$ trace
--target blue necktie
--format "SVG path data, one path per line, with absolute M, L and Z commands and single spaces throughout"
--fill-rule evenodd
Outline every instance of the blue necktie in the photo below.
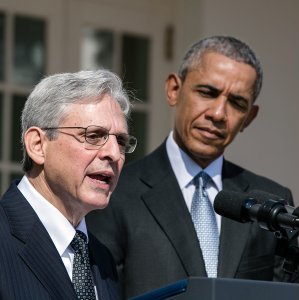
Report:
M 75 235 L 71 243 L 71 245 L 74 251 L 74 255 L 73 270 L 72 280 L 78 299 L 83 300 L 94 300 L 96 299 L 93 281 L 92 280 L 89 258 L 87 239 L 86 235 L 82 231 L 77 230 Z
M 207 273 L 209 277 L 217 277 L 218 254 L 219 242 L 219 235 L 216 220 L 215 214 L 211 203 L 209 199 L 207 194 L 206 189 L 207 184 L 213 182 L 209 175 L 202 171 L 198 175 L 194 177 L 195 192 L 194 193 L 191 206 L 191 216 L 195 227 L 205 263 Z

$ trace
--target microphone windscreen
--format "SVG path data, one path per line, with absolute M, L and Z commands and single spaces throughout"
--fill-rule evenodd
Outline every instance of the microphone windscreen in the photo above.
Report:
M 247 193 L 241 193 L 228 190 L 221 190 L 216 196 L 214 202 L 214 208 L 215 212 L 222 216 L 226 217 L 239 222 L 247 222 L 251 220 L 250 214 L 248 214 L 249 210 L 252 206 L 251 214 L 256 214 L 256 210 L 258 209 L 261 204 L 270 199 L 276 201 L 283 201 L 279 196 L 273 194 L 258 190 L 252 190 Z M 260 205 L 254 205 L 258 203 Z
M 245 221 L 242 215 L 243 213 L 243 202 L 246 198 L 250 198 L 245 194 L 227 190 L 221 190 L 216 196 L 214 202 L 214 208 L 215 212 L 222 216 L 232 219 L 239 222 L 243 222 Z

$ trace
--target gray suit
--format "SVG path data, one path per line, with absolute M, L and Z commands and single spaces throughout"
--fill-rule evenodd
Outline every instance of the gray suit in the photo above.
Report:
M 137 295 L 190 276 L 207 276 L 201 251 L 190 215 L 177 181 L 170 164 L 166 151 L 165 142 L 158 149 L 146 157 L 125 167 L 108 208 L 102 211 L 94 211 L 87 218 L 87 222 L 91 231 L 111 250 L 119 267 L 119 272 L 122 278 L 125 297 Z M 241 224 L 223 217 L 221 227 L 218 273 L 218 277 L 253 279 L 258 280 L 282 280 L 281 264 L 282 260 L 274 255 L 278 242 L 272 233 L 262 230 L 254 223 Z M 279 195 L 291 204 L 293 202 L 291 192 L 280 185 L 263 177 L 256 175 L 224 160 L 223 171 L 223 188 L 239 192 L 246 192 L 250 190 L 257 189 Z

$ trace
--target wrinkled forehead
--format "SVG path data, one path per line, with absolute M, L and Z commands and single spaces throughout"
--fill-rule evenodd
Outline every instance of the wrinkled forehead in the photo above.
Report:
M 96 125 L 104 127 L 108 129 L 113 128 L 116 130 L 127 131 L 128 128 L 127 119 L 118 102 L 109 95 L 105 96 L 100 99 L 84 99 L 80 101 L 66 105 L 64 109 L 64 115 L 61 119 L 59 125 L 70 123 L 73 127 L 74 125 L 86 127 L 92 125 Z

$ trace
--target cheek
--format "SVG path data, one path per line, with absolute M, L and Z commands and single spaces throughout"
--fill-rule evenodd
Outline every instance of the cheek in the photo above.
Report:
M 59 143 L 49 152 L 53 154 L 49 160 L 49 164 L 55 165 L 60 169 L 62 174 L 66 174 L 69 176 L 74 176 L 79 173 L 84 172 L 85 167 L 93 160 L 88 155 L 84 155 L 84 150 L 80 147 L 75 147 L 70 143 L 67 144 Z
M 121 172 L 125 162 L 125 159 L 120 159 L 116 164 L 116 170 L 115 170 L 118 175 L 120 175 Z
M 118 176 L 115 181 L 114 183 L 113 190 L 114 190 L 117 184 L 119 177 L 120 174 L 124 165 L 125 160 L 124 159 L 120 159 L 115 165 L 114 173 L 117 174 L 118 174 Z
M 124 165 L 125 161 L 125 159 L 120 159 L 118 162 L 118 167 L 120 173 Z
M 183 127 L 188 126 L 188 124 L 192 123 L 193 120 L 196 119 L 196 112 L 194 108 L 190 105 L 185 105 L 187 106 L 178 107 L 176 111 L 177 127 Z
M 229 128 L 230 128 L 229 132 L 230 130 L 230 135 L 234 137 L 241 131 L 242 131 L 244 123 L 245 123 L 245 118 L 238 118 L 231 122 L 230 123 Z

